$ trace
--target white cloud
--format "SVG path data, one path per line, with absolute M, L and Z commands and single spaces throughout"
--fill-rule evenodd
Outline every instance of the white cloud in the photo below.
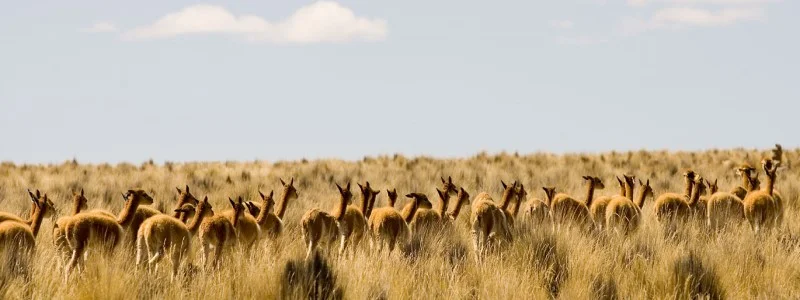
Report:
M 130 39 L 160 39 L 189 34 L 224 34 L 238 36 L 251 41 L 261 41 L 277 43 L 302 43 L 343 42 L 355 40 L 376 41 L 385 39 L 388 31 L 386 21 L 382 19 L 373 19 L 356 16 L 352 10 L 335 2 L 327 1 L 320 1 L 300 8 L 287 18 L 276 22 L 271 22 L 254 15 L 235 15 L 223 7 L 214 5 L 194 5 L 164 16 L 152 24 L 136 28 L 126 33 L 124 37 Z
M 630 35 L 658 29 L 681 29 L 691 27 L 718 27 L 732 25 L 741 22 L 761 20 L 766 16 L 762 8 L 727 8 L 714 12 L 709 10 L 685 7 L 672 7 L 658 10 L 648 19 L 629 18 L 623 20 L 622 26 L 624 34 Z
M 683 5 L 702 4 L 730 5 L 747 5 L 760 4 L 772 2 L 777 2 L 781 0 L 627 0 L 627 4 L 634 6 L 643 6 L 652 3 L 660 3 L 676 5 L 677 4 Z
M 115 32 L 118 30 L 116 26 L 112 23 L 103 21 L 104 22 L 97 22 L 93 24 L 93 25 L 89 27 L 83 28 L 79 31 L 85 32 L 94 33 L 100 33 Z
M 584 46 L 589 45 L 600 44 L 608 42 L 608 40 L 603 38 L 599 38 L 588 36 L 559 36 L 556 40 L 557 44 L 567 45 L 571 45 Z
M 750 21 L 762 19 L 764 15 L 763 10 L 755 8 L 744 9 L 738 8 L 733 8 L 723 9 L 716 13 L 706 10 L 691 8 L 666 8 L 656 12 L 652 18 L 652 21 L 657 24 L 676 25 L 701 26 L 721 26 L 730 25 L 742 21 Z
M 550 26 L 555 28 L 562 29 L 572 29 L 574 26 L 574 22 L 570 20 L 554 20 L 550 22 Z

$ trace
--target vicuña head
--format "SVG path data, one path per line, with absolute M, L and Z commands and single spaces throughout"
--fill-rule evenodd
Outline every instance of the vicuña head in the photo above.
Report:
M 199 201 L 191 193 L 188 185 L 186 185 L 184 190 L 179 189 L 181 188 L 176 187 L 178 194 L 176 206 L 176 209 L 180 209 L 183 205 L 187 204 L 198 205 Z M 173 217 L 180 219 L 185 219 L 177 212 L 173 214 Z
M 390 190 L 387 189 L 388 202 L 387 206 L 392 207 L 394 207 L 396 203 L 398 196 L 396 189 L 397 188 Z

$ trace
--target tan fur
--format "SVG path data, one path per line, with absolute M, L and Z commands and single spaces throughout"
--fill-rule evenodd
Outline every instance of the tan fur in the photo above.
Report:
M 59 218 L 53 226 L 53 242 L 64 266 L 68 261 L 71 250 L 66 237 L 66 233 L 64 229 L 66 225 L 70 220 L 72 216 L 76 215 L 88 207 L 88 200 L 85 198 L 83 189 L 81 189 L 80 193 L 73 192 L 73 196 L 72 215 Z
M 511 212 L 513 219 L 517 219 L 519 214 L 520 209 L 523 203 L 522 202 L 523 200 L 527 200 L 527 196 L 528 194 L 524 187 L 524 185 L 520 183 L 517 187 L 516 194 L 516 199 L 515 204 L 511 207 Z
M 744 208 L 742 200 L 734 194 L 726 192 L 718 192 L 711 195 L 707 201 L 707 212 L 708 226 L 713 230 L 717 231 L 736 226 L 745 220 L 744 213 Z
M 365 185 L 358 184 L 361 194 L 362 200 L 361 207 L 361 211 L 365 218 L 368 219 L 374 204 L 374 197 L 379 191 L 374 191 L 370 185 L 369 181 L 366 181 Z
M 218 268 L 222 258 L 222 254 L 224 249 L 236 244 L 236 231 L 229 217 L 218 215 L 213 215 L 206 218 L 201 224 L 198 232 L 203 251 L 203 266 L 208 267 L 210 253 L 212 248 L 214 249 L 214 259 L 211 266 Z
M 654 210 L 657 220 L 662 223 L 685 219 L 690 214 L 690 209 L 685 195 L 674 193 L 664 193 L 657 198 L 654 206 Z
M 705 226 L 709 225 L 708 220 L 708 209 L 709 201 L 712 195 L 718 192 L 719 189 L 716 178 L 714 182 L 707 180 L 705 182 L 707 187 L 707 192 L 705 195 L 701 195 L 695 208 L 695 216 L 698 222 L 702 224 L 701 226 Z
M 613 196 L 608 204 L 606 208 L 606 227 L 620 234 L 628 234 L 637 228 L 640 221 L 640 214 L 635 204 L 627 198 L 622 196 Z
M 457 196 L 457 202 L 455 206 L 452 211 L 448 213 L 448 218 L 451 222 L 457 220 L 461 210 L 464 205 L 469 205 L 470 201 L 469 199 L 470 195 L 463 188 L 459 188 Z
M 693 188 L 695 174 L 691 171 L 684 172 L 685 189 L 686 193 L 682 194 L 674 193 L 665 193 L 660 195 L 655 201 L 654 210 L 657 219 L 661 224 L 669 225 L 675 222 L 681 222 L 686 220 L 692 211 L 689 205 L 689 200 L 690 194 Z
M 6 212 L 0 212 L 0 223 L 5 222 L 14 222 L 22 224 L 27 224 L 29 220 L 25 220 L 18 216 L 14 214 Z
M 767 188 L 764 190 L 759 190 L 748 193 L 743 202 L 745 216 L 754 231 L 758 232 L 762 229 L 769 229 L 774 227 L 777 218 L 778 210 L 773 192 L 774 188 L 775 172 L 778 165 L 770 160 L 763 160 L 762 165 L 767 176 Z
M 606 223 L 608 228 L 613 230 L 617 233 L 625 235 L 633 233 L 640 227 L 642 220 L 642 208 L 647 197 L 652 196 L 653 192 L 648 179 L 645 184 L 640 180 L 639 182 L 642 187 L 639 197 L 636 201 L 631 201 L 630 198 L 619 195 L 613 197 L 606 210 Z M 634 194 L 633 178 L 626 176 L 625 185 L 628 193 Z
M 341 240 L 339 252 L 343 254 L 352 243 L 353 252 L 359 246 L 366 233 L 367 226 L 367 222 L 361 210 L 357 207 L 353 205 L 349 205 L 346 210 L 343 220 L 339 222 Z
M 128 241 L 135 243 L 136 238 L 137 236 L 138 230 L 142 223 L 149 218 L 157 215 L 161 215 L 163 213 L 156 209 L 149 206 L 141 206 L 136 209 L 133 221 L 132 221 L 130 226 L 126 230 L 126 234 L 129 238 Z
M 182 262 L 187 255 L 191 247 L 191 238 L 198 230 L 203 219 L 211 214 L 211 207 L 206 197 L 203 202 L 198 203 L 196 207 L 190 202 L 185 202 L 184 206 L 175 210 L 176 215 L 184 216 L 190 213 L 189 210 L 194 211 L 195 218 L 189 226 L 179 219 L 168 215 L 163 214 L 151 217 L 144 221 L 141 225 L 138 233 L 137 242 L 136 265 L 141 265 L 144 261 L 145 250 L 147 253 L 147 260 L 148 268 L 156 265 L 163 257 L 166 253 L 170 254 L 172 265 L 172 276 L 173 280 L 177 276 L 179 268 Z
M 328 237 L 332 240 L 335 240 L 337 236 L 333 233 L 338 231 L 340 239 L 340 253 L 343 252 L 345 244 L 349 239 L 352 232 L 346 220 L 346 213 L 348 205 L 352 199 L 352 194 L 350 191 L 350 182 L 343 188 L 337 184 L 335 184 L 341 196 L 333 214 L 329 214 L 318 209 L 314 208 L 306 212 L 301 221 L 301 225 L 303 238 L 307 246 L 306 259 L 310 258 L 312 251 L 319 245 L 320 241 L 328 241 L 322 238 Z
M 146 247 L 148 254 L 148 267 L 157 264 L 165 254 L 165 252 L 170 253 L 172 264 L 172 275 L 173 279 L 177 275 L 178 269 L 183 259 L 187 254 L 189 250 L 191 242 L 191 236 L 185 224 L 172 216 L 162 214 L 148 219 L 140 227 L 137 239 L 137 266 L 143 262 L 143 253 Z
M 443 221 L 441 212 L 446 209 L 450 196 L 449 193 L 443 192 L 437 188 L 436 190 L 441 202 L 440 210 L 428 209 L 418 209 L 410 225 L 411 225 L 412 233 L 425 235 L 428 233 L 436 233 L 442 231 Z
M 361 208 L 354 205 L 348 205 L 342 217 L 337 219 L 340 236 L 340 242 L 339 255 L 344 254 L 348 247 L 352 244 L 353 253 L 357 248 L 365 236 L 367 228 L 367 222 L 363 210 L 367 209 L 369 205 L 369 194 L 362 196 L 362 204 Z M 346 191 L 349 193 L 349 183 Z
M 188 218 L 183 218 L 182 209 L 186 204 L 191 204 L 197 206 L 199 202 L 191 193 L 188 185 L 186 185 L 184 190 L 180 190 L 182 189 L 175 187 L 178 192 L 177 201 L 173 215 L 174 218 L 179 219 L 186 219 Z
M 246 252 L 250 251 L 255 243 L 261 235 L 261 231 L 259 226 L 254 217 L 248 213 L 244 213 L 245 209 L 243 201 L 241 197 L 239 197 L 237 202 L 229 198 L 230 203 L 234 209 L 224 211 L 221 215 L 228 218 L 235 227 L 238 243 L 244 248 Z
M 513 229 L 514 225 L 514 219 L 513 212 L 511 209 L 511 204 L 520 201 L 517 198 L 517 181 L 513 182 L 510 186 L 501 181 L 501 186 L 502 184 L 504 190 L 502 195 L 500 207 L 507 224 L 510 229 Z
M 101 213 L 81 213 L 72 217 L 64 225 L 64 232 L 66 233 L 67 241 L 72 253 L 68 264 L 65 270 L 65 282 L 67 281 L 72 270 L 77 266 L 88 246 L 97 242 L 102 243 L 105 247 L 107 251 L 113 250 L 122 238 L 123 230 L 131 226 L 136 210 L 140 204 L 148 205 L 153 203 L 153 199 L 142 190 L 129 190 L 125 196 L 127 203 L 116 220 L 108 215 Z
M 21 222 L 2 222 L 0 225 L 0 252 L 0 263 L 4 264 L 3 270 L 7 272 L 12 270 L 16 270 L 23 273 L 27 272 L 32 257 L 35 250 L 35 238 L 30 227 Z
M 407 197 L 411 198 L 409 216 L 406 218 L 393 207 L 397 196 L 396 190 L 392 191 L 387 191 L 391 199 L 389 202 L 390 206 L 374 209 L 368 221 L 368 226 L 373 238 L 373 244 L 377 244 L 378 252 L 382 251 L 384 245 L 388 246 L 388 256 L 392 253 L 395 247 L 398 243 L 403 244 L 407 243 L 411 237 L 411 231 L 407 222 L 415 217 L 418 208 L 421 201 L 428 201 L 422 194 L 408 194 Z
M 483 192 L 478 194 L 473 201 L 470 219 L 471 227 L 471 233 L 473 237 L 473 245 L 475 250 L 477 262 L 481 262 L 487 251 L 491 241 L 501 244 L 505 242 L 512 242 L 513 238 L 504 213 L 500 207 L 496 205 L 488 193 Z
M 307 250 L 306 259 L 308 259 L 313 251 L 322 241 L 329 242 L 334 242 L 337 237 L 337 223 L 335 217 L 327 213 L 316 208 L 313 208 L 305 213 L 302 217 L 301 222 L 301 230 L 304 241 L 307 246 Z
M 577 200 L 566 194 L 562 193 L 556 195 L 553 200 L 550 207 L 553 221 L 557 226 L 568 225 L 584 229 L 588 229 L 592 223 L 587 203 L 591 204 L 593 197 L 593 193 L 595 189 L 603 189 L 604 185 L 599 178 L 590 176 L 585 176 L 582 178 L 586 181 L 587 189 L 587 200 L 583 202 Z
M 22 217 L 16 215 L 8 212 L 0 212 L 0 223 L 7 221 L 15 222 L 23 224 L 30 226 L 33 221 L 33 216 L 36 208 L 35 201 L 41 197 L 39 190 L 36 190 L 36 194 L 34 194 L 30 191 L 27 191 L 33 202 L 32 207 L 30 211 L 28 219 L 22 219 Z
M 606 228 L 606 209 L 612 200 L 612 196 L 601 196 L 595 198 L 592 203 L 589 207 L 591 217 L 595 225 L 598 229 L 602 230 Z M 616 177 L 620 188 L 620 192 L 619 196 L 626 197 L 626 188 L 624 182 L 618 177 Z
M 453 183 L 451 177 L 448 177 L 448 181 L 441 177 L 442 186 L 441 190 L 437 188 L 436 190 L 440 200 L 440 205 L 437 211 L 435 210 L 426 203 L 421 203 L 422 208 L 418 209 L 410 225 L 414 234 L 420 233 L 424 235 L 426 233 L 438 233 L 443 229 L 444 223 L 443 217 L 446 213 L 451 195 L 457 195 L 458 191 L 456 187 Z
M 256 219 L 259 224 L 263 235 L 271 239 L 275 239 L 283 230 L 283 220 L 288 203 L 289 202 L 299 198 L 299 194 L 293 184 L 295 179 L 293 177 L 287 185 L 281 178 L 280 182 L 283 187 L 283 191 L 281 195 L 280 204 L 276 213 L 271 212 L 268 207 L 266 212 L 259 212 L 259 214 L 255 214 Z M 259 192 L 262 198 L 265 202 L 262 207 L 266 207 L 266 202 L 267 200 L 265 196 Z M 269 199 L 271 202 L 272 198 L 272 194 L 271 192 Z
M 744 199 L 749 192 L 756 189 L 754 186 L 758 185 L 756 179 L 751 178 L 751 174 L 755 169 L 747 164 L 745 164 L 736 169 L 736 173 L 741 176 L 743 184 L 732 188 L 731 193 L 735 195 L 741 199 Z
M 272 190 L 269 195 L 265 195 L 259 191 L 259 194 L 263 201 L 256 217 L 256 221 L 261 230 L 262 237 L 266 237 L 274 240 L 282 232 L 283 226 L 282 220 L 272 211 L 275 203 L 273 196 L 274 192 Z
M 151 207 L 145 205 L 153 204 L 151 203 L 138 206 L 137 207 L 130 222 L 130 225 L 124 228 L 124 234 L 127 238 L 126 239 L 131 245 L 135 245 L 138 229 L 145 220 L 153 216 L 158 215 L 163 213 Z M 105 215 L 114 217 L 113 213 L 107 210 L 101 209 L 96 209 L 89 212 L 89 213 L 93 213 Z M 123 199 L 127 200 L 125 195 L 123 195 Z
M 545 191 L 545 198 L 541 199 L 536 197 L 532 197 L 527 200 L 526 209 L 524 213 L 524 217 L 535 226 L 540 227 L 552 225 L 552 220 L 550 210 L 550 204 L 556 193 L 554 187 L 545 187 L 541 188 Z
M 432 205 L 430 202 L 424 203 L 420 203 L 418 209 L 417 207 L 416 211 L 412 210 L 412 202 L 409 201 L 404 207 L 401 213 L 404 219 L 410 218 L 408 217 L 411 216 L 413 222 L 413 218 L 417 216 L 420 212 L 420 211 L 432 209 Z M 416 212 L 413 215 L 412 212 Z
M 381 207 L 373 210 L 368 221 L 368 226 L 379 251 L 382 251 L 384 245 L 388 246 L 388 252 L 390 255 L 398 243 L 406 243 L 410 238 L 410 232 L 409 228 L 401 214 L 397 210 L 392 207 Z
M 35 249 L 35 239 L 38 233 L 44 218 L 52 215 L 54 210 L 54 206 L 45 193 L 42 197 L 37 190 L 38 199 L 31 198 L 32 202 L 32 216 L 30 225 L 19 222 L 6 222 L 0 223 L 0 256 L 1 262 L 7 264 L 6 270 L 17 270 L 23 273 L 27 273 L 29 264 Z

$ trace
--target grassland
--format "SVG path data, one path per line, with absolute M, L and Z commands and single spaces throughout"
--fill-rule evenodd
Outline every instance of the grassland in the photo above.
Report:
M 308 275 L 308 266 L 301 262 L 305 252 L 299 228 L 300 216 L 313 206 L 332 211 L 338 196 L 334 183 L 370 181 L 373 186 L 384 189 L 375 206 L 386 204 L 385 188 L 396 188 L 400 193 L 425 192 L 435 204 L 439 203 L 435 191 L 440 176 L 448 176 L 474 196 L 483 190 L 498 198 L 501 192 L 500 180 L 524 182 L 531 196 L 543 197 L 542 185 L 554 186 L 583 200 L 582 174 L 603 177 L 607 188 L 597 195 L 616 194 L 614 175 L 631 174 L 650 180 L 656 194 L 683 191 L 681 173 L 689 167 L 708 179 L 719 179 L 720 190 L 728 191 L 740 182 L 733 167 L 745 162 L 755 165 L 770 153 L 766 150 L 735 149 L 694 152 L 639 151 L 596 154 L 479 155 L 461 159 L 406 158 L 402 156 L 365 158 L 360 161 L 321 160 L 271 163 L 262 161 L 246 162 L 86 165 L 72 161 L 53 165 L 0 164 L 0 210 L 27 215 L 30 205 L 25 189 L 38 189 L 49 194 L 62 214 L 68 213 L 71 190 L 85 189 L 90 208 L 122 209 L 119 193 L 130 188 L 144 188 L 157 200 L 154 206 L 165 212 L 173 207 L 177 188 L 188 184 L 199 199 L 207 195 L 217 210 L 228 209 L 227 198 L 241 195 L 250 200 L 258 200 L 258 191 L 280 190 L 279 178 L 295 178 L 300 197 L 287 208 L 284 233 L 274 242 L 261 241 L 251 257 L 232 250 L 220 270 L 205 273 L 187 266 L 181 280 L 171 283 L 166 259 L 157 273 L 150 275 L 133 267 L 133 250 L 122 248 L 107 259 L 95 254 L 82 274 L 64 286 L 51 235 L 52 221 L 46 219 L 37 240 L 37 252 L 30 279 L 2 277 L 0 298 L 73 298 L 96 299 L 162 298 L 294 298 L 307 292 L 300 283 L 287 284 L 290 273 L 299 278 Z M 340 257 L 324 250 L 319 268 L 328 270 L 324 284 L 346 299 L 431 299 L 622 298 L 631 299 L 688 297 L 702 295 L 712 298 L 792 298 L 800 294 L 800 221 L 797 199 L 800 193 L 800 169 L 792 164 L 800 158 L 799 149 L 784 152 L 784 167 L 779 172 L 776 186 L 786 200 L 783 227 L 757 237 L 747 225 L 723 234 L 710 234 L 701 227 L 686 228 L 669 238 L 662 233 L 652 213 L 653 198 L 646 200 L 644 226 L 629 238 L 565 230 L 555 234 L 550 229 L 517 224 L 514 243 L 502 252 L 491 254 L 482 266 L 475 263 L 468 227 L 469 206 L 464 208 L 453 233 L 386 258 L 363 248 L 353 257 Z M 195 266 L 200 260 L 196 242 L 190 259 Z

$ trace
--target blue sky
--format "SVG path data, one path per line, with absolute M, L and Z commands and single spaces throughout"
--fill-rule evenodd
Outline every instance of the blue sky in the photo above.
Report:
M 330 157 L 357 159 L 365 155 L 401 153 L 409 155 L 464 156 L 483 151 L 515 151 L 590 152 L 647 148 L 685 150 L 719 147 L 769 147 L 776 142 L 796 147 L 800 91 L 796 76 L 800 66 L 799 2 L 784 0 L 674 0 L 476 1 L 410 1 L 254 1 L 240 2 L 140 1 L 8 1 L 0 4 L 0 137 L 0 160 L 20 162 L 58 162 L 75 157 L 82 162 L 230 160 L 269 160 Z

